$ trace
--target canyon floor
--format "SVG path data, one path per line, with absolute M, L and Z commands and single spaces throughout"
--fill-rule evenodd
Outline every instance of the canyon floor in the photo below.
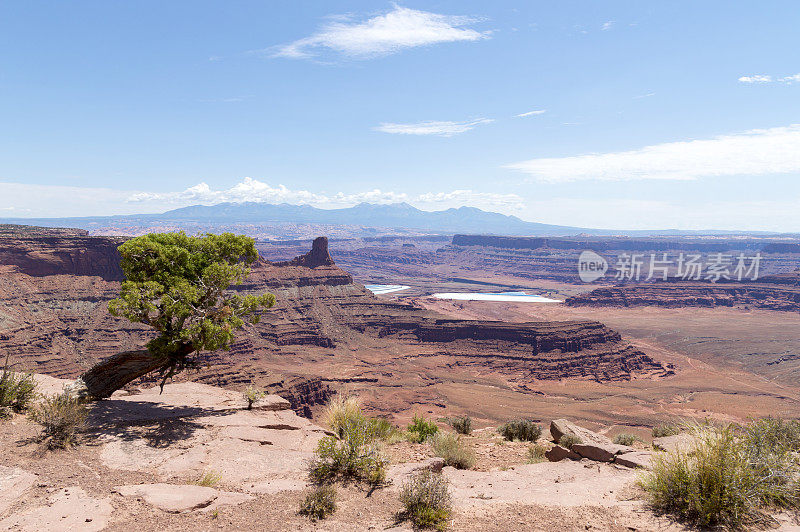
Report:
M 513 409 L 526 408 L 546 418 L 548 414 L 594 420 L 609 426 L 616 421 L 625 420 L 626 431 L 633 425 L 651 426 L 655 420 L 667 417 L 711 417 L 739 421 L 770 414 L 793 418 L 800 417 L 800 365 L 796 353 L 800 352 L 800 314 L 786 312 L 729 308 L 686 308 L 668 309 L 657 307 L 615 308 L 570 307 L 560 304 L 521 304 L 478 301 L 454 301 L 412 296 L 408 298 L 416 304 L 449 316 L 473 319 L 497 319 L 518 322 L 587 319 L 600 321 L 621 333 L 624 340 L 661 362 L 674 365 L 675 376 L 653 379 L 634 379 L 624 382 L 599 383 L 575 380 L 565 381 L 540 381 L 533 385 L 537 395 L 504 405 Z M 575 291 L 578 286 L 555 287 L 551 282 L 546 288 L 560 293 Z

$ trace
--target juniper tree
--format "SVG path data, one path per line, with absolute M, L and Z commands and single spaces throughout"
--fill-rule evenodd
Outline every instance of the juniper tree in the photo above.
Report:
M 250 266 L 259 258 L 252 238 L 228 233 L 219 235 L 210 234 L 194 237 L 181 233 L 154 233 L 128 240 L 118 248 L 121 258 L 121 267 L 126 279 L 122 284 L 119 297 L 109 302 L 108 309 L 112 315 L 152 327 L 157 335 L 146 344 L 146 349 L 119 353 L 101 361 L 81 376 L 76 385 L 77 392 L 95 399 L 105 398 L 135 379 L 158 370 L 162 376 L 161 385 L 178 372 L 197 365 L 197 356 L 201 351 L 228 350 L 234 338 L 234 333 L 248 322 L 257 324 L 262 310 L 274 306 L 275 298 L 273 294 L 241 295 L 229 290 L 230 286 L 242 283 L 249 273 Z

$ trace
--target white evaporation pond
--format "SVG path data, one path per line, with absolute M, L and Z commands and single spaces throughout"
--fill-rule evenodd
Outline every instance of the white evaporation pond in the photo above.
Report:
M 476 301 L 492 301 L 515 302 L 540 303 L 561 303 L 564 301 L 549 298 L 537 295 L 530 295 L 523 292 L 484 293 L 471 292 L 461 292 L 457 293 L 436 293 L 431 296 L 440 299 Z
M 367 284 L 365 287 L 373 293 L 377 295 L 400 291 L 410 288 L 410 286 L 400 285 L 389 285 Z

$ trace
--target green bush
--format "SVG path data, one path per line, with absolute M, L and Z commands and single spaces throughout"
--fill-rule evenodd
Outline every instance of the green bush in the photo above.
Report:
M 746 439 L 753 452 L 762 453 L 776 447 L 783 448 L 789 451 L 800 452 L 800 420 L 784 420 L 779 418 L 768 417 L 755 420 L 745 427 Z
M 40 439 L 46 442 L 49 449 L 62 448 L 68 448 L 77 442 L 79 432 L 84 428 L 88 414 L 88 409 L 85 403 L 80 399 L 65 392 L 64 393 L 44 398 L 31 412 L 31 418 L 44 426 Z
M 461 416 L 449 420 L 448 422 L 453 429 L 459 434 L 470 435 L 472 431 L 472 419 L 468 416 Z
M 613 438 L 613 443 L 620 445 L 628 446 L 632 446 L 636 442 L 642 440 L 634 434 L 626 433 L 620 433 Z
M 545 454 L 547 450 L 543 445 L 536 444 L 528 447 L 528 458 L 527 463 L 531 464 L 536 463 L 542 462 L 546 460 Z
M 454 467 L 458 469 L 469 469 L 474 466 L 476 459 L 475 453 L 463 443 L 455 433 L 447 432 L 439 432 L 430 438 L 431 445 L 435 455 L 444 459 L 445 465 Z
M 541 426 L 530 420 L 513 420 L 502 425 L 498 428 L 498 432 L 508 441 L 514 441 L 514 440 L 535 442 L 541 436 L 542 430 Z
M 247 409 L 251 410 L 254 403 L 263 397 L 265 394 L 263 391 L 258 389 L 251 385 L 244 390 L 243 395 L 247 403 Z
M 407 430 L 410 436 L 411 441 L 421 443 L 427 440 L 431 436 L 438 432 L 438 426 L 432 421 L 426 420 L 423 416 L 419 416 L 415 414 Z
M 668 423 L 666 424 L 661 424 L 653 427 L 652 432 L 652 437 L 655 438 L 660 437 L 671 436 L 676 435 L 681 433 L 681 428 L 677 425 Z
M 364 480 L 374 484 L 382 483 L 385 479 L 387 460 L 383 455 L 372 424 L 362 418 L 344 421 L 338 428 L 340 437 L 328 436 L 322 438 L 319 442 L 313 458 L 309 461 L 309 475 L 312 481 L 319 484 L 332 481 L 338 478 Z
M 440 474 L 434 473 L 429 470 L 423 470 L 410 477 L 402 486 L 400 492 L 400 500 L 404 507 L 403 516 L 411 520 L 417 528 L 432 528 L 438 530 L 444 530 L 451 515 L 451 498 L 447 480 Z
M 331 485 L 321 485 L 314 488 L 305 498 L 301 503 L 299 513 L 308 517 L 314 521 L 324 519 L 336 511 L 336 489 Z
M 8 370 L 8 359 L 0 375 L 0 408 L 9 408 L 16 412 L 21 412 L 27 410 L 36 396 L 36 382 L 31 374 L 16 373 Z
M 396 439 L 400 430 L 389 421 L 383 418 L 367 418 L 366 422 L 370 425 L 370 429 L 376 438 L 384 441 L 388 441 Z
M 558 444 L 562 447 L 570 449 L 576 444 L 581 444 L 582 442 L 581 438 L 573 434 L 564 434 L 559 440 Z
M 771 451 L 754 440 L 751 432 L 762 433 L 763 425 L 758 423 L 750 430 L 741 430 L 732 425 L 717 427 L 707 424 L 697 424 L 690 427 L 695 440 L 691 448 L 655 454 L 652 464 L 652 470 L 641 478 L 640 483 L 647 493 L 650 502 L 656 509 L 674 513 L 701 526 L 725 526 L 736 529 L 761 516 L 759 512 L 768 507 L 793 508 L 800 506 L 800 486 L 797 479 L 800 469 L 796 461 L 785 447 L 774 447 Z

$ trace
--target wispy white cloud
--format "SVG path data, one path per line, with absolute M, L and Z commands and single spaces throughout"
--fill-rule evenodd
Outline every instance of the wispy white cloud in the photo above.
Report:
M 738 78 L 739 82 L 751 84 L 758 84 L 777 83 L 790 84 L 800 82 L 800 73 L 778 77 L 774 77 L 770 75 L 761 74 L 755 75 L 742 76 Z
M 346 194 L 340 192 L 332 196 L 330 203 L 341 206 L 351 205 L 365 202 L 375 204 L 389 204 L 393 203 L 406 202 L 410 199 L 408 194 L 389 191 L 382 191 L 376 188 L 372 190 L 358 193 Z
M 533 111 L 525 112 L 520 114 L 514 115 L 517 117 L 526 117 L 540 115 L 544 114 L 547 110 L 531 110 Z
M 364 202 L 376 204 L 387 204 L 403 202 L 436 208 L 466 205 L 488 207 L 521 208 L 523 199 L 515 194 L 507 194 L 476 192 L 469 190 L 455 190 L 451 192 L 426 193 L 418 195 L 411 195 L 404 192 L 386 191 L 375 189 L 362 192 L 348 193 L 339 192 L 334 194 L 316 193 L 305 190 L 293 190 L 283 185 L 274 186 L 246 176 L 242 181 L 227 189 L 214 189 L 204 182 L 181 191 L 173 192 L 138 192 L 129 194 L 126 203 L 144 204 L 165 204 L 179 205 L 200 204 L 209 205 L 226 202 L 236 203 L 247 202 L 306 204 L 321 207 L 338 207 L 349 206 Z
M 490 193 L 467 190 L 414 194 L 398 191 L 375 189 L 350 193 L 341 192 L 331 193 L 296 190 L 283 185 L 273 186 L 259 180 L 248 177 L 228 188 L 215 188 L 204 182 L 179 191 L 128 191 L 116 189 L 0 182 L 0 214 L 4 217 L 43 217 L 120 215 L 144 213 L 155 213 L 190 205 L 211 205 L 227 202 L 233 203 L 250 202 L 274 204 L 284 203 L 309 205 L 322 208 L 350 207 L 359 203 L 386 204 L 406 202 L 423 209 L 436 210 L 466 205 L 489 210 L 519 210 L 523 205 L 523 199 L 515 194 Z M 70 202 L 64 202 L 63 197 L 70 197 Z
M 601 30 L 603 31 L 607 31 L 611 29 L 615 24 L 615 21 L 607 21 L 601 26 Z
M 310 58 L 331 52 L 353 59 L 366 59 L 393 54 L 404 49 L 449 42 L 474 41 L 489 38 L 491 32 L 485 31 L 481 32 L 468 27 L 480 20 L 474 17 L 444 15 L 402 7 L 395 5 L 392 11 L 361 21 L 354 21 L 348 16 L 339 16 L 308 37 L 264 51 L 275 57 L 298 59 Z
M 431 121 L 407 124 L 391 123 L 383 123 L 373 129 L 386 133 L 409 135 L 431 135 L 447 137 L 467 132 L 480 125 L 491 123 L 494 119 L 488 119 L 482 118 L 480 119 L 464 122 L 442 121 Z
M 422 194 L 413 199 L 412 202 L 418 205 L 442 207 L 456 207 L 464 205 L 476 206 L 487 209 L 497 209 L 506 211 L 511 210 L 519 210 L 523 208 L 525 204 L 524 200 L 521 196 L 511 193 L 507 194 L 495 193 L 475 192 L 471 190 L 455 190 L 451 192 L 428 193 Z
M 306 204 L 325 203 L 330 201 L 329 197 L 304 190 L 291 190 L 282 184 L 275 187 L 263 182 L 246 176 L 241 182 L 228 189 L 218 190 L 212 189 L 207 183 L 203 182 L 182 191 L 161 193 L 157 192 L 139 192 L 131 194 L 125 199 L 129 203 L 147 203 L 152 202 L 182 204 L 194 203 L 211 204 L 226 202 L 241 202 L 250 201 L 274 203 L 287 203 Z
M 736 134 L 719 136 L 710 139 L 673 142 L 654 145 L 635 150 L 554 158 L 539 158 L 511 164 L 505 166 L 528 174 L 536 180 L 546 182 L 565 182 L 585 180 L 616 181 L 639 180 L 687 180 L 716 176 L 781 174 L 800 171 L 800 123 L 784 127 L 752 130 Z
M 737 79 L 739 82 L 748 83 L 768 83 L 773 81 L 772 77 L 768 75 L 751 75 L 749 76 L 743 76 Z

